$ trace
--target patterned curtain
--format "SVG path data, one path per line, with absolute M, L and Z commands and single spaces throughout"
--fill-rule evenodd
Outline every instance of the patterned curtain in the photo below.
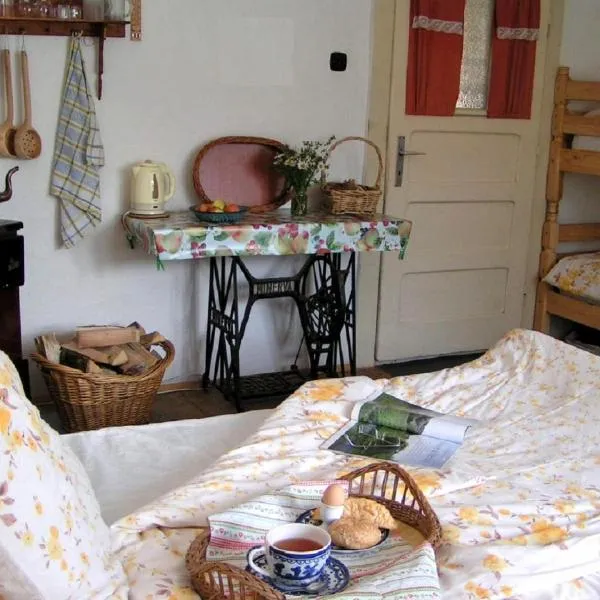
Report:
M 411 0 L 411 25 L 410 29 L 406 94 L 406 114 L 419 115 L 452 116 L 454 114 L 459 93 L 463 40 L 465 0 Z
M 535 66 L 536 43 L 539 37 L 540 17 L 540 0 L 496 0 L 494 37 L 492 45 L 492 61 L 488 105 L 488 117 L 499 118 L 530 119 Z

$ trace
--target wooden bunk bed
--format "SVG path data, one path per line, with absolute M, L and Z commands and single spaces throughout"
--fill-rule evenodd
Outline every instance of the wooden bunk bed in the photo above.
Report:
M 563 192 L 564 173 L 580 173 L 600 176 L 600 150 L 572 149 L 575 136 L 600 137 L 600 115 L 600 111 L 593 111 L 594 116 L 578 114 L 569 110 L 569 103 L 575 101 L 600 102 L 600 82 L 575 81 L 570 78 L 568 67 L 559 67 L 556 79 L 552 134 L 547 182 L 547 203 L 546 216 L 542 237 L 542 248 L 539 264 L 539 278 L 534 325 L 535 330 L 548 333 L 551 316 L 557 316 L 596 329 L 600 329 L 600 298 L 597 304 L 585 299 L 559 291 L 556 287 L 544 281 L 559 260 L 569 255 L 557 253 L 559 244 L 574 242 L 598 242 L 600 248 L 600 223 L 558 224 L 559 205 Z M 598 263 L 592 267 L 600 270 L 600 255 L 598 255 Z M 600 178 L 598 199 L 600 203 Z

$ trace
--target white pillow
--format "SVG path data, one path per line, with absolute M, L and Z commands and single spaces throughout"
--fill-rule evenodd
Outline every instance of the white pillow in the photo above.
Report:
M 128 586 L 122 566 L 112 555 L 110 533 L 100 514 L 100 510 L 88 477 L 76 456 L 62 442 L 59 435 L 42 420 L 38 411 L 23 394 L 21 382 L 10 360 L 0 351 L 0 598 L 6 600 L 127 599 Z

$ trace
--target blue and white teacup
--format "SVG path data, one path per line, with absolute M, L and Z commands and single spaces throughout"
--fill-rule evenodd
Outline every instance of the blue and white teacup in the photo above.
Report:
M 322 528 L 309 524 L 292 523 L 279 526 L 272 529 L 267 533 L 265 540 L 265 546 L 251 549 L 248 554 L 248 563 L 250 568 L 264 577 L 273 580 L 275 584 L 294 587 L 304 587 L 318 580 L 330 556 L 331 540 L 329 533 Z M 264 552 L 269 570 L 262 568 L 256 564 L 255 557 Z

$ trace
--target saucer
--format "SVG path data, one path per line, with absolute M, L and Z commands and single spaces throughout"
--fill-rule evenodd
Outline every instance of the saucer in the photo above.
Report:
M 290 596 L 299 596 L 312 595 L 317 596 L 334 594 L 342 591 L 349 584 L 350 576 L 347 568 L 342 562 L 335 558 L 330 557 L 319 579 L 305 587 L 293 586 L 289 586 L 280 583 L 270 578 L 265 577 L 255 571 L 248 565 L 245 570 L 283 593 Z M 265 553 L 258 553 L 254 559 L 257 565 L 262 568 L 268 568 Z
M 341 548 L 333 544 L 331 547 L 331 552 L 341 556 L 367 552 L 378 547 L 380 545 L 389 537 L 389 529 L 380 529 L 381 533 L 381 540 L 374 545 L 368 548 L 362 549 L 351 549 Z M 304 512 L 296 519 L 296 523 L 306 523 L 318 526 L 322 526 L 322 521 L 318 519 L 313 519 L 312 515 L 315 509 L 311 509 Z

